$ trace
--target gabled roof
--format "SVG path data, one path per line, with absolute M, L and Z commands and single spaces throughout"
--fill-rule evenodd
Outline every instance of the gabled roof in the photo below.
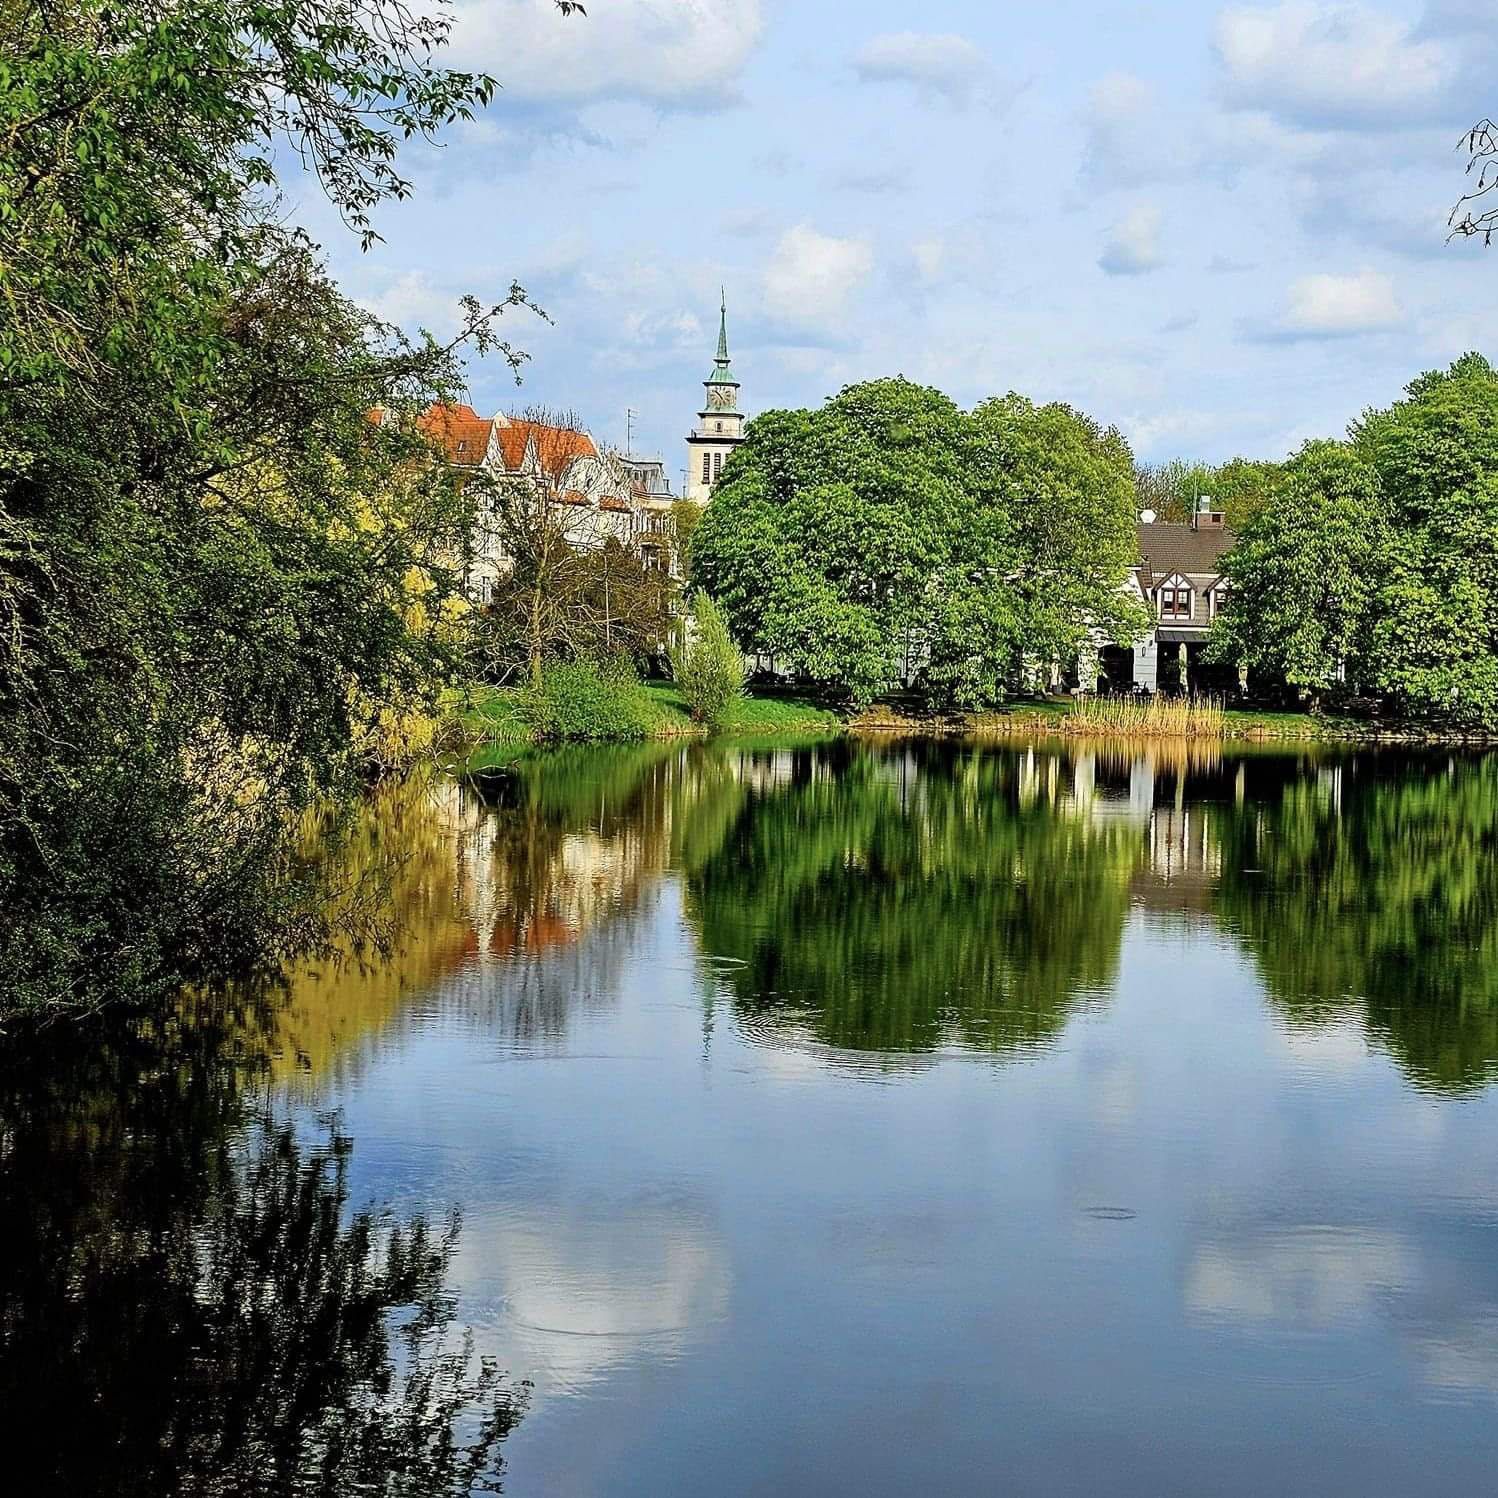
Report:
M 492 435 L 497 438 L 498 451 L 507 472 L 517 472 L 523 468 L 529 443 L 534 439 L 537 459 L 548 476 L 559 479 L 569 463 L 579 458 L 599 458 L 598 450 L 588 434 L 579 430 L 501 416 L 491 419 L 480 418 L 471 406 L 461 403 L 431 405 L 418 420 L 418 428 L 441 449 L 449 462 L 461 466 L 481 466 L 487 456 Z M 371 420 L 380 420 L 371 412 Z
M 464 404 L 434 404 L 418 418 L 418 428 L 441 449 L 449 462 L 459 466 L 479 466 L 485 458 L 493 423 L 478 416 L 471 406 Z
M 1140 564 L 1137 571 L 1142 586 L 1147 588 L 1155 586 L 1155 580 L 1177 573 L 1187 577 L 1217 577 L 1221 571 L 1221 558 L 1235 544 L 1235 534 L 1222 526 L 1203 526 L 1199 528 L 1188 524 L 1153 522 L 1138 525 Z
M 496 429 L 506 470 L 513 472 L 523 467 L 528 442 L 535 438 L 537 460 L 546 474 L 553 478 L 559 477 L 569 463 L 578 458 L 597 458 L 599 453 L 591 438 L 583 431 L 517 419 L 508 419 L 498 423 Z

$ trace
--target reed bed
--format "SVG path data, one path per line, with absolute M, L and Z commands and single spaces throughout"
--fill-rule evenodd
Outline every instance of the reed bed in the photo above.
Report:
M 1225 710 L 1221 699 L 1211 697 L 1169 698 L 1157 696 L 1144 700 L 1120 697 L 1088 697 L 1076 699 L 1065 722 L 1070 732 L 1110 737 L 1180 739 L 1221 739 L 1225 731 Z

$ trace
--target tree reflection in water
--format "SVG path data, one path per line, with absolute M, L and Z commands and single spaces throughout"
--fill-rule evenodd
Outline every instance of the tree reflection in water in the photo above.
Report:
M 1459 1093 L 1482 1087 L 1498 1076 L 1498 758 L 1414 758 L 1361 754 L 1264 788 L 1247 804 L 1219 822 L 1224 852 L 1216 913 L 1254 955 L 1271 995 L 1295 1023 L 1312 1024 L 1353 1014 L 1419 1085 Z
M 715 848 L 690 874 L 691 901 L 708 955 L 737 964 L 726 971 L 738 1005 L 752 1025 L 805 1030 L 829 1045 L 859 1050 L 905 1052 L 929 1050 L 948 1040 L 997 1052 L 1044 1044 L 1060 1032 L 1078 999 L 1106 991 L 1116 973 L 1133 869 L 1142 855 L 1137 830 L 1103 824 L 1058 805 L 1058 781 L 1043 789 L 1021 755 L 935 744 L 859 746 L 844 742 L 787 754 L 743 757 L 739 774 L 749 793 Z
M 9 1467 L 25 1492 L 226 1498 L 314 1494 L 440 1495 L 499 1490 L 500 1443 L 522 1414 L 523 1393 L 471 1354 L 444 1283 L 459 1225 L 350 1209 L 347 1173 L 351 1143 L 331 1126 L 312 1144 L 244 1102 L 266 1060 L 244 1037 L 265 1030 L 263 1016 L 203 1000 L 162 1023 L 64 1028 L 10 1039 L 0 1070 L 0 1404 Z

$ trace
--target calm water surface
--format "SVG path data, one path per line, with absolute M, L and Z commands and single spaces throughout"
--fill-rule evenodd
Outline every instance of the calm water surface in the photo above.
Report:
M 341 1441 L 339 1493 L 447 1491 L 445 1459 L 388 1414 L 449 1408 L 472 1439 L 479 1358 L 509 1373 L 494 1429 L 509 1494 L 1470 1494 L 1493 1489 L 1498 1440 L 1498 760 L 835 742 L 523 754 L 474 778 L 387 790 L 338 856 L 389 881 L 369 919 L 400 924 L 399 957 L 303 966 L 284 993 L 189 1001 L 162 1025 L 12 1038 L 0 1069 L 0 1392 L 10 1454 L 31 1453 L 51 1492 L 257 1491 L 256 1477 Z M 378 1486 L 416 1451 L 412 1486 Z

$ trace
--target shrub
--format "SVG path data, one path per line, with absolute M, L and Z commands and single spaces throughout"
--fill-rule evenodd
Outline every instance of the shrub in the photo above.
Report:
M 521 714 L 539 739 L 572 741 L 641 740 L 651 734 L 657 714 L 629 661 L 620 656 L 601 663 L 586 658 L 570 662 L 553 662 L 544 667 L 539 685 L 526 687 L 521 694 Z
M 731 637 L 724 617 L 717 605 L 705 592 L 698 590 L 677 646 L 671 652 L 672 673 L 694 719 L 714 727 L 722 727 L 736 704 L 744 697 L 744 656 Z

